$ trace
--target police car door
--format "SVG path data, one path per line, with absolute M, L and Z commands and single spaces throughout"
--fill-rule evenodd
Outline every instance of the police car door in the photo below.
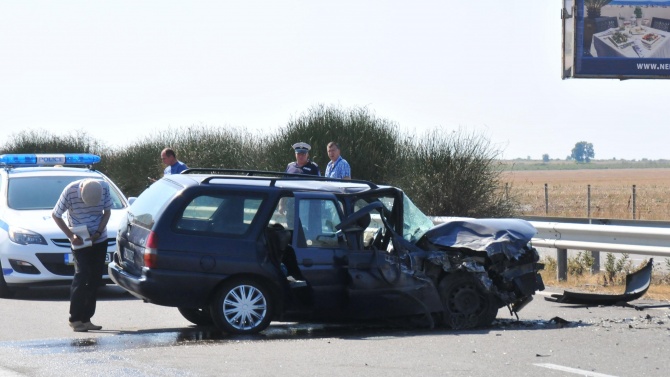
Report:
M 336 227 L 341 221 L 342 215 L 341 205 L 333 194 L 327 193 L 298 193 L 295 196 L 294 228 L 292 245 L 294 250 L 298 267 L 312 294 L 312 304 L 316 310 L 335 315 L 343 309 L 345 300 L 347 279 L 345 242 L 338 238 Z

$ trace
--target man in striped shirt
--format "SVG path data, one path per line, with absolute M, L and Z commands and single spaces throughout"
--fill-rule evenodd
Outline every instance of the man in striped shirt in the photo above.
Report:
M 108 182 L 92 179 L 85 179 L 72 182 L 66 186 L 54 208 L 52 216 L 57 225 L 61 229 L 71 242 L 75 265 L 75 272 L 70 291 L 70 314 L 69 323 L 75 332 L 84 332 L 90 330 L 99 330 L 103 327 L 91 324 L 91 318 L 95 312 L 98 288 L 101 284 L 107 249 L 107 224 L 111 215 L 112 202 Z M 88 238 L 72 233 L 72 227 L 85 226 L 88 231 Z M 68 224 L 63 220 L 64 213 L 68 212 Z M 82 247 L 86 241 L 91 241 L 91 246 Z

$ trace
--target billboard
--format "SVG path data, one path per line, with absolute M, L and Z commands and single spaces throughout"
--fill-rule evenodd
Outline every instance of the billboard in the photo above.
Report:
M 563 0 L 562 20 L 563 24 L 563 78 L 607 78 L 630 79 L 670 78 L 670 0 Z

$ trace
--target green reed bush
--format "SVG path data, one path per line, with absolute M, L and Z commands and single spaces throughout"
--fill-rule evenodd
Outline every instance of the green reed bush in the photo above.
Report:
M 106 149 L 103 145 L 84 131 L 75 131 L 62 135 L 58 135 L 45 130 L 26 130 L 11 135 L 5 145 L 0 147 L 0 154 L 19 153 L 88 153 L 99 154 Z
M 549 256 L 543 256 L 540 262 L 544 264 L 544 268 L 543 271 L 550 274 L 555 275 L 556 275 L 558 268 L 557 259 L 553 257 Z
M 512 216 L 516 207 L 508 192 L 506 196 L 498 190 L 501 165 L 495 159 L 499 154 L 483 136 L 455 132 L 447 134 L 437 130 L 418 136 L 403 136 L 394 122 L 378 117 L 366 107 L 343 108 L 338 106 L 315 105 L 271 134 L 259 134 L 228 127 L 193 126 L 159 131 L 134 141 L 122 148 L 110 149 L 83 132 L 62 136 L 36 131 L 26 131 L 13 136 L 3 148 L 1 153 L 44 153 L 87 152 L 101 154 L 102 162 L 95 167 L 111 178 L 127 196 L 138 196 L 149 184 L 147 177 L 161 178 L 164 167 L 160 160 L 160 151 L 167 146 L 175 149 L 178 158 L 192 168 L 221 168 L 284 171 L 288 163 L 296 160 L 291 144 L 302 141 L 312 144 L 311 158 L 318 164 L 323 175 L 328 161 L 326 146 L 331 140 L 340 143 L 343 157 L 351 164 L 353 178 L 394 185 L 402 188 L 424 212 L 430 215 L 442 215 L 484 217 L 497 217 Z
M 397 149 L 400 137 L 396 124 L 388 120 L 378 117 L 371 111 L 363 107 L 344 109 L 340 107 L 317 105 L 294 119 L 290 120 L 287 125 L 269 137 L 266 151 L 269 163 L 268 169 L 273 170 L 284 171 L 288 163 L 295 160 L 292 144 L 301 141 L 311 144 L 310 158 L 318 164 L 323 176 L 329 159 L 327 153 L 327 144 L 333 140 L 340 145 L 342 157 L 348 161 L 352 170 L 352 178 L 372 181 L 377 183 L 388 182 L 395 172 Z
M 183 128 L 160 131 L 108 156 L 114 162 L 110 168 L 110 174 L 118 185 L 122 187 L 127 196 L 137 196 L 144 190 L 149 182 L 148 177 L 155 178 L 161 178 L 165 167 L 160 160 L 160 153 L 164 148 L 169 147 L 175 150 L 178 159 L 193 168 L 257 169 L 257 160 L 263 156 L 262 148 L 265 138 L 261 135 L 255 136 L 248 132 L 232 128 L 216 128 L 204 126 L 192 126 Z
M 216 128 L 201 126 L 194 126 L 169 132 L 175 136 L 167 139 L 166 135 L 161 135 L 165 140 L 165 144 L 179 150 L 177 157 L 191 168 L 257 169 L 258 169 L 258 161 L 263 158 L 263 150 L 265 137 L 261 135 L 254 135 L 249 132 L 233 128 Z
M 150 182 L 148 178 L 159 179 L 162 175 L 163 167 L 160 158 L 160 151 L 165 147 L 157 142 L 146 142 L 133 144 L 127 147 L 105 154 L 102 161 L 106 161 L 106 173 L 128 197 L 137 196 L 145 189 Z
M 503 166 L 496 160 L 500 152 L 492 148 L 489 141 L 482 136 L 458 131 L 447 133 L 442 130 L 434 130 L 419 136 L 405 138 L 400 148 L 396 160 L 398 164 L 394 177 L 393 184 L 402 188 L 425 213 L 440 216 L 491 217 L 509 217 L 514 215 L 517 206 L 511 194 L 500 191 Z
M 67 134 L 55 134 L 45 130 L 26 130 L 10 135 L 9 139 L 0 149 L 0 154 L 21 153 L 31 154 L 32 153 L 89 153 L 101 156 L 101 162 L 92 166 L 97 170 L 108 176 L 116 182 L 115 177 L 109 175 L 108 170 L 110 163 L 109 155 L 111 150 L 101 142 L 91 136 L 85 131 L 73 131 Z
M 627 253 L 622 253 L 617 260 L 613 253 L 606 253 L 605 272 L 605 283 L 610 283 L 614 285 L 619 284 L 624 284 L 626 275 L 632 272 L 634 267 L 632 261 Z
M 594 262 L 594 258 L 590 252 L 586 251 L 579 251 L 575 257 L 569 258 L 567 259 L 568 274 L 575 276 L 583 276 L 586 272 L 590 272 Z

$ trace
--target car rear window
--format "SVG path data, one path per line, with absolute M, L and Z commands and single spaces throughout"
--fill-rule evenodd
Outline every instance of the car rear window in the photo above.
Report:
M 76 180 L 85 178 L 81 176 L 42 176 L 40 177 L 31 177 L 13 178 L 9 180 L 8 187 L 8 206 L 15 210 L 38 210 L 53 209 L 61 193 L 68 184 Z M 109 185 L 113 209 L 121 209 L 124 205 L 119 195 L 111 184 Z
M 130 207 L 128 213 L 134 223 L 145 227 L 151 229 L 160 210 L 183 188 L 167 181 L 159 180 L 143 191 Z
M 248 193 L 243 194 L 224 193 L 220 194 L 208 194 L 194 197 L 184 209 L 176 221 L 176 230 L 194 233 L 200 233 L 214 235 L 242 235 L 247 231 L 253 222 L 263 201 L 263 196 L 259 194 Z

